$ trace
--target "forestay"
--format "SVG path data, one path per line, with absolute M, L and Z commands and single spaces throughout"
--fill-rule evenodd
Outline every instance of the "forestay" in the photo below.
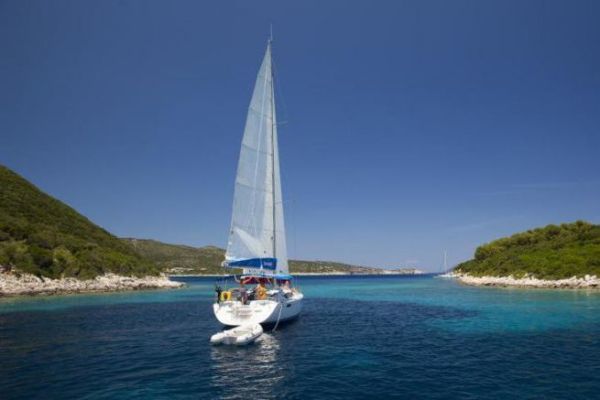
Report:
M 258 74 L 248 112 L 239 159 L 235 186 L 232 219 L 224 265 L 231 267 L 244 267 L 247 274 L 253 273 L 268 274 L 288 272 L 279 161 L 271 51 L 271 44 L 269 43 Z

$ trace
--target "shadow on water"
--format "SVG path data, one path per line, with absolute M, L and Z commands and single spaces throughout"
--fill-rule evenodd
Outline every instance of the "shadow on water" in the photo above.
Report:
M 278 397 L 277 385 L 285 378 L 286 372 L 280 365 L 278 358 L 281 348 L 279 340 L 274 334 L 264 333 L 256 342 L 250 345 L 241 347 L 231 346 L 213 346 L 210 353 L 211 363 L 211 386 L 225 398 L 231 399 L 242 398 L 274 398 Z
M 296 318 L 278 322 L 280 323 L 275 323 L 263 324 L 264 333 L 265 332 L 269 332 L 274 333 L 280 331 L 284 331 L 289 328 L 293 326 L 298 321 L 300 317 L 296 317 Z

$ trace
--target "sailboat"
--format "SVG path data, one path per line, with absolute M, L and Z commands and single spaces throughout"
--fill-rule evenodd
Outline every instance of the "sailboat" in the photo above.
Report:
M 218 286 L 213 310 L 218 321 L 227 326 L 235 326 L 255 324 L 274 324 L 297 317 L 301 312 L 303 295 L 293 284 L 293 276 L 289 274 L 287 255 L 278 147 L 273 66 L 272 61 L 272 39 L 270 38 L 258 73 L 248 111 L 239 158 L 235 186 L 231 224 L 223 267 L 244 270 L 239 278 L 234 275 L 239 285 L 233 289 L 225 290 Z
M 447 260 L 447 252 L 448 251 L 444 250 L 443 255 L 443 270 L 438 273 L 435 277 L 444 278 L 452 278 L 454 277 L 453 272 L 449 270 Z

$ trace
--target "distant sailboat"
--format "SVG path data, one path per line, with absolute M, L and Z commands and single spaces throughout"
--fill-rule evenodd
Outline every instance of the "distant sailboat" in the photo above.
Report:
M 225 260 L 222 265 L 227 268 L 243 268 L 243 274 L 239 277 L 240 287 L 230 290 L 217 289 L 217 299 L 213 306 L 216 318 L 225 325 L 232 326 L 260 323 L 276 323 L 298 316 L 302 308 L 303 294 L 291 286 L 293 279 L 288 270 L 283 204 L 280 176 L 272 58 L 272 40 L 269 39 L 265 55 L 259 70 L 247 115 L 236 177 L 231 225 Z M 245 288 L 247 284 L 258 285 L 252 289 Z
M 435 276 L 437 277 L 442 278 L 453 278 L 453 273 L 449 270 L 447 262 L 447 252 L 448 251 L 444 250 L 443 255 L 443 267 L 443 271 L 439 271 L 441 272 Z

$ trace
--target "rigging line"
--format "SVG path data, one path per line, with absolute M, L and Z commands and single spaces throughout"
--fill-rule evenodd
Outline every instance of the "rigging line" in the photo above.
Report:
M 275 97 L 279 98 L 279 103 L 282 107 L 280 114 L 283 114 L 283 121 L 281 122 L 273 118 L 276 122 L 276 127 L 281 127 L 287 124 L 289 119 L 289 115 L 288 110 L 287 103 L 284 96 L 283 89 L 280 79 L 273 79 L 273 89 L 274 93 L 273 98 L 275 104 Z M 272 56 L 271 61 L 271 65 L 273 76 L 280 76 L 276 64 Z M 297 255 L 296 242 L 296 224 L 294 223 L 292 232 L 294 237 L 293 238 L 294 253 Z M 287 174 L 279 168 L 279 173 L 280 181 L 288 181 L 283 177 Z M 283 194 L 283 190 L 280 185 L 282 204 L 288 204 L 288 203 L 283 201 L 284 196 Z M 296 217 L 292 215 L 295 223 Z M 285 241 L 285 233 L 283 236 Z M 278 153 L 278 159 L 280 156 Z M 295 209 L 295 203 L 294 206 Z
M 278 81 L 274 81 L 274 88 L 275 93 L 280 100 L 280 103 L 282 106 L 283 121 L 277 123 L 278 126 L 286 125 L 288 123 L 289 117 L 287 105 L 283 92 L 282 84 L 281 84 L 280 80 L 276 80 Z M 274 61 L 272 61 L 273 75 L 277 74 L 279 77 L 279 73 L 276 65 Z
M 294 224 L 292 228 L 293 237 L 294 257 L 297 257 L 297 223 L 296 206 L 295 199 L 292 200 L 293 206 L 292 216 L 293 218 Z
M 275 175 L 275 142 L 276 138 L 275 134 L 276 124 L 275 105 L 274 80 L 273 61 L 271 44 L 272 40 L 272 31 L 269 43 L 269 56 L 271 80 L 271 152 L 271 163 L 272 185 L 272 215 L 273 233 L 272 246 L 273 258 L 276 258 L 276 206 L 275 202 L 276 198 Z M 279 159 L 277 159 L 278 163 Z
M 275 332 L 277 328 L 280 321 L 280 319 L 283 307 L 283 302 L 279 302 L 279 306 L 280 308 L 278 318 L 276 323 L 272 331 L 273 332 Z

